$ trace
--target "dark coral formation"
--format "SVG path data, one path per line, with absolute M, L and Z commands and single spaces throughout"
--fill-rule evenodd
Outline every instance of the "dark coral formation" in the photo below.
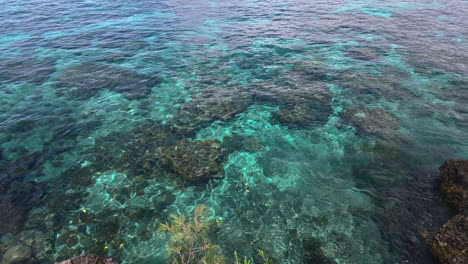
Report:
M 3 212 L 0 216 L 0 236 L 9 232 L 16 234 L 22 230 L 28 214 L 31 208 L 33 208 L 41 194 L 41 186 L 30 181 L 24 181 L 24 178 L 38 176 L 43 161 L 40 160 L 40 153 L 36 152 L 32 152 L 13 160 L 0 165 L 0 207 Z
M 400 128 L 400 124 L 397 118 L 392 114 L 386 110 L 382 108 L 378 108 L 370 109 L 366 107 L 350 107 L 343 109 L 340 113 L 341 120 L 345 123 L 353 126 L 357 129 L 359 133 L 363 133 L 369 135 L 374 135 L 383 136 L 389 133 L 392 133 Z
M 381 53 L 381 49 L 380 51 L 379 48 L 375 47 L 365 46 L 352 46 L 348 48 L 347 48 L 345 52 L 346 55 L 355 59 L 365 61 L 374 61 L 378 59 L 379 59 L 379 53 Z
M 286 125 L 293 128 L 298 127 L 312 125 L 318 125 L 326 123 L 330 114 L 331 114 L 332 110 L 330 106 L 322 103 L 315 102 L 309 104 L 297 105 L 291 108 L 282 109 L 282 110 L 276 113 L 273 113 L 273 117 L 278 120 L 281 124 Z
M 178 142 L 177 143 L 162 150 L 165 166 L 170 170 L 178 174 L 183 180 L 193 182 L 203 182 L 213 178 L 220 178 L 224 176 L 224 171 L 220 164 L 223 156 L 223 152 L 220 141 L 216 139 L 197 141 L 191 141 L 186 139 Z
M 113 170 L 125 173 L 130 177 L 149 175 L 160 175 L 160 168 L 159 164 L 162 157 L 161 150 L 181 139 L 182 135 L 172 132 L 169 128 L 151 120 L 147 120 L 136 126 L 129 132 L 113 132 L 103 137 L 98 138 L 93 148 L 88 153 L 88 158 L 93 161 L 92 165 L 84 167 L 78 165 L 69 169 L 63 176 L 70 177 L 70 182 L 75 183 L 89 183 L 90 176 L 83 176 L 89 179 L 77 178 L 73 175 L 91 175 L 97 171 Z
M 318 263 L 327 264 L 332 264 L 336 263 L 336 262 L 326 256 L 321 247 L 321 245 L 320 241 L 315 238 L 311 236 L 307 236 L 302 239 L 302 256 L 305 264 L 314 264 Z
M 6 58 L 2 58 L 0 65 L 0 80 L 7 82 L 28 82 L 36 84 L 40 84 L 47 80 L 51 74 L 55 73 L 55 62 L 52 60 L 40 60 L 30 57 L 17 56 L 19 57 Z
M 414 94 L 408 89 L 401 87 L 401 80 L 409 78 L 407 73 L 394 68 L 386 69 L 381 69 L 382 74 L 378 75 L 367 72 L 347 71 L 343 71 L 340 75 L 337 84 L 346 89 L 350 89 L 353 93 L 357 93 L 361 95 L 361 100 L 364 100 L 372 102 L 376 102 L 376 99 L 383 98 L 394 100 L 405 99 L 414 97 Z
M 333 98 L 332 94 L 326 86 L 321 84 L 306 85 L 295 86 L 291 88 L 287 88 L 279 86 L 271 85 L 260 86 L 255 91 L 254 96 L 254 100 L 266 103 L 273 103 L 273 105 L 280 105 L 281 107 L 279 112 L 273 113 L 273 117 L 278 120 L 281 124 L 286 125 L 293 128 L 314 125 L 322 125 L 326 123 L 329 117 L 333 112 L 330 102 Z
M 160 77 L 141 74 L 131 69 L 120 68 L 102 63 L 88 63 L 67 68 L 60 72 L 59 76 L 55 82 L 55 86 L 58 93 L 76 99 L 88 99 L 95 95 L 100 91 L 104 89 L 108 89 L 116 93 L 120 93 L 126 98 L 130 100 L 135 99 L 140 99 L 144 98 L 151 93 L 151 89 L 163 81 Z
M 468 160 L 459 160 L 449 159 L 439 168 L 442 176 L 441 190 L 446 196 L 451 205 L 455 207 L 459 214 L 450 219 L 435 235 L 433 239 L 430 243 L 433 255 L 443 264 L 460 264 L 468 263 L 468 175 Z
M 205 127 L 218 120 L 221 121 L 226 121 L 231 119 L 236 115 L 242 112 L 250 106 L 252 102 L 250 93 L 238 88 L 232 88 L 228 89 L 216 87 L 205 88 L 200 95 L 192 96 L 192 100 L 181 105 L 179 112 L 172 122 L 172 126 L 180 130 L 184 130 L 192 131 L 201 127 Z
M 56 264 L 117 264 L 117 262 L 112 261 L 112 258 L 105 258 L 92 254 L 85 254 L 78 257 L 60 262 Z

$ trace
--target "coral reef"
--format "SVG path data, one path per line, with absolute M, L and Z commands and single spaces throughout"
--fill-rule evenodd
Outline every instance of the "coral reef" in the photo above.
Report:
M 392 133 L 400 128 L 400 124 L 397 118 L 392 114 L 386 110 L 382 108 L 378 108 L 370 109 L 366 107 L 349 107 L 345 108 L 339 113 L 341 118 L 342 122 L 353 126 L 357 129 L 359 133 L 362 133 L 370 135 L 376 135 L 383 136 L 389 133 Z
M 105 258 L 92 254 L 85 254 L 78 257 L 60 262 L 56 264 L 117 264 L 117 262 L 113 262 L 111 258 Z
M 101 63 L 88 63 L 83 65 L 72 66 L 61 71 L 54 83 L 57 90 L 58 94 L 67 96 L 74 99 L 87 99 L 95 95 L 103 89 L 108 89 L 116 93 L 120 93 L 126 98 L 130 100 L 135 99 L 142 99 L 151 93 L 152 87 L 159 84 L 163 81 L 160 77 L 143 75 L 133 70 L 116 67 Z
M 318 124 L 319 125 L 328 122 L 328 118 L 332 111 L 331 107 L 329 105 L 317 102 L 312 103 L 304 104 L 294 106 L 291 108 L 287 108 L 275 113 L 273 113 L 273 117 L 278 120 L 281 124 L 286 125 L 293 128 L 298 127 Z
M 320 245 L 320 243 L 317 239 L 310 236 L 307 236 L 302 239 L 302 254 L 304 262 L 304 263 L 309 264 L 323 263 L 324 264 L 332 264 L 336 263 L 336 262 L 326 256 L 322 249 Z
M 50 75 L 55 72 L 55 61 L 51 60 L 39 60 L 32 57 L 26 56 L 15 56 L 10 58 L 6 57 L 1 60 L 0 65 L 0 80 L 7 82 L 30 82 L 36 84 L 42 83 L 48 79 Z
M 409 89 L 404 89 L 401 85 L 400 81 L 394 81 L 397 80 L 408 79 L 409 77 L 407 73 L 394 68 L 389 69 L 383 68 L 380 70 L 385 72 L 381 74 L 375 74 L 364 71 L 352 71 L 346 70 L 341 73 L 336 83 L 342 87 L 356 93 L 360 94 L 361 100 L 371 102 L 376 102 L 377 99 L 384 98 L 392 100 L 397 100 L 407 98 L 411 98 L 415 96 Z M 391 70 L 396 72 L 387 72 Z
M 300 127 L 307 127 L 313 125 L 323 125 L 328 121 L 328 117 L 334 112 L 329 102 L 332 100 L 333 96 L 329 90 L 325 85 L 308 83 L 301 85 L 295 85 L 290 88 L 285 88 L 281 86 L 271 85 L 260 85 L 254 89 L 254 100 L 266 103 L 270 103 L 281 106 L 280 111 L 272 114 L 275 119 L 279 121 L 282 125 L 286 125 L 293 128 Z
M 231 153 L 235 151 L 244 151 L 249 153 L 253 153 L 263 151 L 265 148 L 265 144 L 262 142 L 258 140 L 253 136 L 242 136 L 236 133 L 232 133 L 232 135 L 230 136 L 225 136 L 223 139 L 223 145 L 222 143 L 223 148 L 226 148 L 227 152 Z
M 178 142 L 177 143 L 162 150 L 163 162 L 168 169 L 178 174 L 183 180 L 191 182 L 203 182 L 213 178 L 220 178 L 224 176 L 224 171 L 220 164 L 223 156 L 223 152 L 220 141 L 216 139 L 199 141 L 192 141 L 184 139 Z
M 240 88 L 231 87 L 227 88 L 210 87 L 204 89 L 200 94 L 192 96 L 191 100 L 181 105 L 178 113 L 174 119 L 169 123 L 176 129 L 190 128 L 189 131 L 210 125 L 214 121 L 226 121 L 231 119 L 236 115 L 242 112 L 250 106 L 252 94 Z

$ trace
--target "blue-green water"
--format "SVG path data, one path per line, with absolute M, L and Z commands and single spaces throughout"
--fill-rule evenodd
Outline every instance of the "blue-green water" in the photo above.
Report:
M 316 263 L 433 263 L 421 232 L 437 230 L 452 214 L 438 192 L 438 167 L 447 157 L 468 158 L 468 30 L 466 1 L 300 1 L 199 1 L 0 1 L 0 209 L 0 253 L 17 244 L 29 245 L 39 263 L 52 263 L 88 252 L 113 257 L 121 263 L 165 263 L 167 239 L 157 236 L 156 227 L 172 213 L 189 214 L 196 204 L 208 204 L 222 223 L 212 236 L 231 263 L 236 250 L 239 255 L 253 256 L 259 248 L 279 263 L 309 263 L 303 252 L 316 252 Z M 184 180 L 198 173 L 212 177 L 208 180 Z

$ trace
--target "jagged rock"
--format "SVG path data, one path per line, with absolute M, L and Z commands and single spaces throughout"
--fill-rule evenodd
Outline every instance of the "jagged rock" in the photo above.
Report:
M 184 180 L 193 182 L 206 181 L 212 178 L 219 178 L 223 177 L 223 169 L 220 165 L 223 152 L 221 148 L 221 142 L 216 139 L 209 139 L 211 140 L 196 141 L 182 140 L 173 145 L 163 149 L 162 153 L 164 161 L 164 165 L 170 170 L 176 173 L 184 179 Z
M 30 247 L 23 245 L 17 245 L 10 248 L 4 253 L 1 264 L 18 264 L 25 263 L 32 258 L 32 250 Z
M 439 169 L 442 176 L 442 180 L 441 189 L 446 196 L 449 202 L 461 213 L 467 215 L 468 213 L 468 160 L 460 160 L 448 159 Z
M 458 215 L 448 221 L 436 234 L 433 240 L 430 244 L 433 255 L 443 264 L 464 264 L 468 263 L 468 216 Z
M 78 257 L 68 260 L 63 261 L 55 264 L 117 264 L 117 262 L 113 262 L 111 258 L 105 258 L 92 254 L 85 254 Z

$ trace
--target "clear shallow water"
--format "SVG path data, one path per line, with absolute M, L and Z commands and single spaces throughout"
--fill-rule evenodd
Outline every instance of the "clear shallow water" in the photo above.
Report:
M 421 233 L 436 230 L 451 214 L 437 191 L 438 167 L 447 157 L 464 158 L 468 157 L 468 90 L 467 1 L 287 1 L 139 1 L 135 3 L 120 1 L 47 2 L 43 1 L 1 1 L 0 57 L 0 163 L 1 249 L 20 243 L 31 245 L 37 258 L 48 264 L 87 252 L 116 257 L 121 263 L 164 263 L 166 240 L 156 236 L 155 227 L 172 213 L 189 213 L 195 205 L 203 203 L 212 207 L 222 222 L 213 239 L 230 259 L 235 251 L 249 257 L 259 248 L 280 263 L 303 263 L 302 248 L 312 238 L 323 257 L 314 262 L 335 261 L 339 263 L 433 263 Z M 170 170 L 165 163 L 169 150 L 177 145 L 201 162 L 216 164 L 218 178 L 206 183 L 185 183 L 180 180 L 184 171 Z M 221 141 L 221 149 L 189 142 L 210 142 Z M 206 160 L 204 148 L 220 155 L 216 160 Z

